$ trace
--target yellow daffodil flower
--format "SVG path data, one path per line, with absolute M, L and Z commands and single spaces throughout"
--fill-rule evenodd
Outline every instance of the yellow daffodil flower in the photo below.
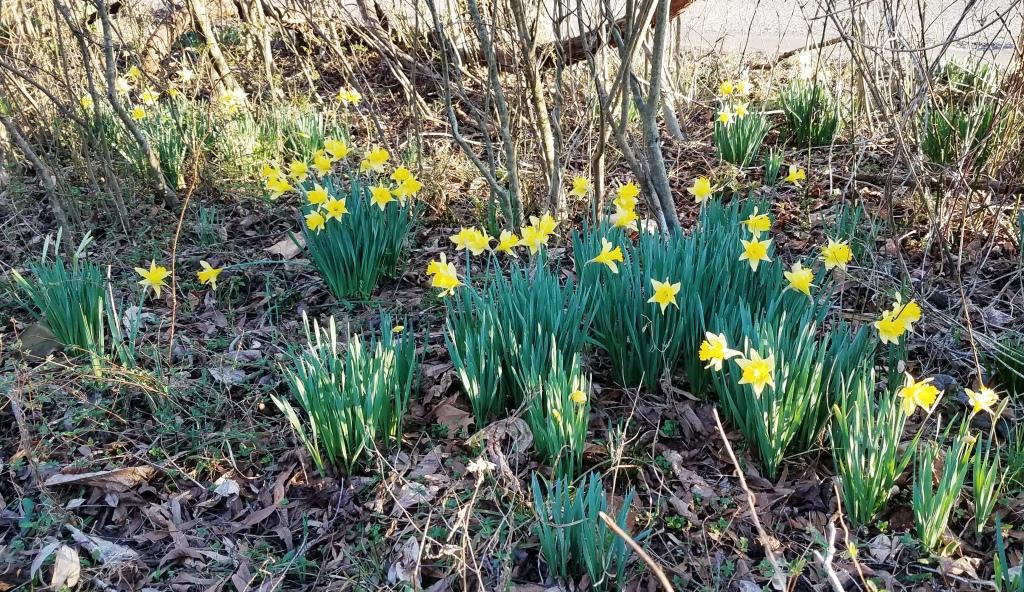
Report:
M 799 167 L 794 166 L 790 166 L 785 181 L 795 185 L 799 185 L 799 182 L 806 179 L 806 173 L 804 169 Z
M 906 373 L 905 384 L 899 389 L 898 394 L 901 404 L 901 408 L 906 415 L 912 415 L 919 406 L 927 412 L 935 403 L 939 395 L 939 391 L 932 383 L 932 377 L 917 382 L 909 373 Z
M 737 103 L 734 108 L 735 116 L 739 119 L 743 119 L 748 113 L 748 103 L 745 102 L 741 103 Z
M 159 98 L 160 93 L 151 89 L 147 89 L 141 93 L 140 97 L 140 101 L 145 105 L 150 106 L 156 104 Z
M 667 278 L 664 282 L 660 282 L 652 278 L 651 281 L 654 293 L 647 301 L 649 303 L 657 303 L 661 308 L 663 314 L 670 304 L 678 307 L 676 301 L 676 297 L 681 287 L 681 283 L 671 283 Z
M 309 165 L 297 160 L 293 160 L 288 167 L 290 177 L 297 181 L 301 181 L 305 179 L 308 174 Z
M 350 147 L 343 140 L 328 139 L 324 143 L 324 149 L 330 157 L 331 159 L 335 161 L 343 159 L 350 153 Z
M 614 227 L 617 228 L 629 228 L 635 230 L 637 226 L 638 214 L 632 209 L 627 210 L 622 208 L 617 208 L 611 219 Z
M 990 414 L 995 415 L 994 407 L 998 401 L 998 396 L 994 390 L 985 386 L 983 384 L 977 392 L 969 388 L 965 389 L 968 399 L 968 404 L 972 406 L 972 413 L 976 414 L 981 411 L 985 411 Z
M 317 205 L 321 205 L 327 202 L 330 197 L 327 191 L 319 184 L 315 184 L 314 189 L 307 193 L 307 199 L 310 204 Z
M 414 178 L 413 174 L 406 167 L 400 166 L 395 169 L 392 173 L 390 177 L 394 182 L 400 184 L 406 180 Z
M 835 241 L 829 237 L 827 246 L 823 247 L 821 253 L 821 258 L 824 263 L 826 269 L 830 270 L 837 267 L 846 270 L 848 264 L 852 259 L 852 251 L 848 243 L 844 241 Z
M 696 203 L 703 203 L 713 192 L 710 180 L 706 177 L 701 176 L 695 179 L 692 185 L 686 191 L 693 196 Z
M 444 297 L 453 294 L 455 289 L 463 284 L 459 279 L 454 265 L 446 260 L 445 256 L 442 252 L 440 260 L 431 261 L 428 265 L 427 274 L 431 279 L 431 283 L 432 287 L 441 289 L 440 296 Z
M 179 96 L 180 92 L 179 90 L 173 87 L 169 88 L 168 88 L 167 92 L 168 96 L 169 96 L 173 99 L 177 98 Z
M 206 261 L 200 261 L 201 270 L 197 271 L 197 276 L 200 284 L 206 285 L 210 285 L 213 290 L 216 290 L 216 282 L 223 269 L 222 267 L 218 268 L 213 267 Z
M 281 176 L 273 177 L 266 180 L 267 187 L 270 192 L 271 199 L 276 199 L 288 192 L 293 190 L 293 188 L 282 175 Z
M 530 219 L 531 224 L 536 227 L 539 231 L 547 237 L 555 234 L 555 229 L 557 225 L 557 221 L 550 214 L 546 213 L 539 218 L 535 216 L 531 216 Z
M 789 283 L 786 289 L 791 289 L 803 293 L 809 297 L 811 296 L 811 289 L 814 278 L 814 274 L 810 268 L 804 268 L 801 262 L 795 262 L 792 266 L 790 271 L 783 272 L 785 277 Z
M 265 163 L 261 168 L 260 173 L 261 178 L 265 180 L 273 178 L 278 178 L 283 176 L 281 171 L 275 166 L 269 163 Z
M 94 105 L 94 101 L 90 95 L 83 95 L 79 100 L 80 106 L 84 109 L 88 110 L 92 109 Z
M 718 112 L 717 121 L 724 124 L 729 124 L 733 121 L 734 114 L 728 110 L 723 110 Z
M 327 220 L 319 210 L 315 210 L 305 215 L 306 227 L 311 231 L 318 232 L 324 229 Z
M 330 159 L 326 154 L 324 150 L 319 150 L 313 154 L 313 167 L 321 177 L 328 174 L 332 171 L 332 163 Z
M 906 329 L 904 324 L 896 318 L 894 314 L 890 311 L 884 311 L 879 320 L 875 321 L 874 325 L 878 331 L 880 340 L 884 344 L 897 344 Z
M 430 277 L 443 272 L 448 264 L 445 253 L 441 253 L 438 260 L 433 260 L 429 262 L 426 271 L 426 275 Z
M 389 188 L 382 186 L 373 186 L 371 189 L 371 202 L 378 206 L 383 211 L 387 205 L 387 204 L 395 200 L 395 199 Z
M 161 287 L 166 285 L 166 279 L 171 273 L 166 267 L 156 265 L 154 260 L 151 260 L 151 264 L 148 270 L 144 268 L 135 267 L 135 271 L 143 278 L 138 282 L 146 288 L 152 288 L 157 297 L 160 297 Z
M 521 228 L 521 233 L 520 246 L 524 246 L 528 248 L 531 254 L 536 254 L 542 246 L 546 246 L 549 237 L 542 232 L 534 225 L 529 225 Z
M 326 218 L 341 221 L 344 215 L 348 214 L 347 205 L 347 201 L 344 197 L 339 199 L 330 199 L 323 205 L 326 212 Z
M 634 210 L 638 202 L 638 197 L 640 192 L 639 188 L 633 180 L 619 187 L 616 198 L 613 203 L 618 208 L 629 210 Z
M 746 260 L 750 264 L 752 271 L 756 272 L 761 261 L 770 262 L 771 260 L 768 254 L 768 249 L 773 239 L 769 239 L 762 241 L 756 237 L 752 237 L 750 241 L 740 239 L 744 249 L 742 254 L 740 255 L 739 260 Z
M 765 387 L 768 386 L 775 388 L 774 376 L 775 362 L 773 353 L 764 358 L 760 356 L 759 352 L 751 349 L 750 358 L 740 358 L 736 362 L 742 370 L 742 374 L 738 384 L 750 384 L 756 395 L 760 395 Z
M 902 303 L 901 295 L 897 292 L 892 310 L 892 313 L 895 320 L 902 323 L 907 331 L 912 331 L 912 325 L 921 319 L 921 309 L 918 303 L 912 299 L 905 304 Z
M 389 152 L 383 148 L 375 148 L 369 152 L 360 164 L 360 172 L 373 172 L 378 173 L 382 172 L 390 156 Z
M 576 176 L 572 181 L 572 188 L 569 193 L 570 195 L 583 198 L 589 190 L 590 184 L 587 178 L 580 176 Z
M 749 91 L 749 82 L 742 80 L 738 80 L 735 84 L 735 94 L 738 96 L 746 96 Z
M 498 239 L 498 243 L 494 250 L 498 252 L 504 253 L 511 257 L 516 258 L 518 257 L 514 250 L 520 243 L 520 238 L 513 232 L 506 230 L 502 230 Z
M 393 191 L 394 195 L 404 204 L 405 200 L 413 196 L 422 189 L 423 184 L 413 176 L 402 181 Z
M 339 89 L 337 96 L 337 100 L 347 107 L 349 105 L 358 106 L 362 99 L 362 94 L 352 88 L 346 88 L 344 89 Z
M 735 87 L 732 81 L 728 80 L 723 80 L 720 84 L 718 91 L 721 96 L 727 97 L 733 94 L 735 90 Z
M 705 369 L 713 369 L 717 371 L 721 371 L 725 360 L 741 355 L 741 352 L 729 348 L 725 335 L 706 332 L 705 339 L 701 344 L 698 353 L 699 361 L 706 362 Z
M 759 237 L 761 233 L 769 231 L 771 228 L 771 221 L 768 214 L 759 214 L 756 206 L 753 212 L 744 222 L 749 232 L 755 237 Z
M 137 80 L 142 74 L 141 70 L 135 65 L 131 66 L 126 74 L 127 77 L 133 80 Z
M 131 114 L 132 118 L 136 121 L 141 121 L 146 118 L 147 114 L 145 109 L 141 106 L 136 106 L 132 109 Z
M 587 395 L 584 391 L 580 390 L 575 390 L 570 396 L 571 401 L 578 405 L 584 405 L 588 399 Z
M 618 273 L 618 268 L 615 262 L 623 262 L 623 254 L 621 248 L 617 246 L 613 247 L 612 243 L 605 238 L 602 238 L 602 251 L 596 256 L 587 262 L 590 263 L 597 263 L 606 265 L 614 275 Z
M 482 231 L 474 227 L 462 228 L 459 233 L 450 237 L 450 239 L 456 246 L 456 250 L 467 250 L 476 256 L 480 255 L 489 248 L 491 239 Z

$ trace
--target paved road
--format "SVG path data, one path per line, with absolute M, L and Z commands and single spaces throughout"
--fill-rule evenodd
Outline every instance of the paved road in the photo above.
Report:
M 954 44 L 957 54 L 994 52 L 1001 61 L 1013 54 L 1012 36 L 1020 35 L 1024 0 L 920 0 L 925 5 L 924 26 L 916 8 L 918 0 L 767 0 L 698 0 L 682 14 L 683 46 L 707 49 L 717 48 L 730 53 L 762 51 L 770 54 L 803 46 L 809 38 L 815 41 L 827 38 L 834 36 L 835 28 L 820 6 L 828 3 L 838 7 L 837 14 L 844 14 L 851 4 L 862 5 L 871 30 L 882 30 L 880 13 L 882 1 L 902 11 L 900 29 L 907 35 L 919 39 L 921 28 L 929 43 L 939 42 L 956 30 L 956 37 L 967 36 Z M 1005 25 L 1000 23 L 1000 15 L 1005 19 Z

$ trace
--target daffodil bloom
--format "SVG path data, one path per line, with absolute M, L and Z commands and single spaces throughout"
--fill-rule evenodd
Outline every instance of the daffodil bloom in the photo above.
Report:
M 671 283 L 667 278 L 664 282 L 660 282 L 652 278 L 651 281 L 654 293 L 647 301 L 649 303 L 657 303 L 661 308 L 663 314 L 670 304 L 678 307 L 676 301 L 676 297 L 681 287 L 680 283 Z
M 345 158 L 350 151 L 350 147 L 343 140 L 327 139 L 324 143 L 324 149 L 331 158 L 333 160 L 337 161 Z
M 129 80 L 123 77 L 120 77 L 115 80 L 114 85 L 115 90 L 117 94 L 124 95 L 129 94 L 131 87 Z
M 750 264 L 752 271 L 756 272 L 761 261 L 770 262 L 771 260 L 768 254 L 768 249 L 773 239 L 769 239 L 762 241 L 756 237 L 752 237 L 750 241 L 740 239 L 744 249 L 742 254 L 740 255 L 739 260 L 746 260 Z
M 883 344 L 897 344 L 906 330 L 904 323 L 897 319 L 895 314 L 891 311 L 885 311 L 879 320 L 875 321 L 874 325 L 878 331 L 880 340 Z
M 206 261 L 200 261 L 201 270 L 197 271 L 197 276 L 200 284 L 206 285 L 210 285 L 213 290 L 216 290 L 216 282 L 223 269 L 222 267 L 218 268 L 213 267 Z
M 339 89 L 337 96 L 337 100 L 346 106 L 351 105 L 356 106 L 361 102 L 362 96 L 358 91 L 350 88 L 346 88 L 344 89 Z
M 691 187 L 687 188 L 687 192 L 693 196 L 696 203 L 703 203 L 713 192 L 710 180 L 706 177 L 701 176 L 695 179 Z
M 279 178 L 283 176 L 282 172 L 275 166 L 269 163 L 267 163 L 262 166 L 260 171 L 260 175 L 264 180 L 268 180 L 274 178 Z
M 621 248 L 617 246 L 613 247 L 612 243 L 607 239 L 602 237 L 602 249 L 598 255 L 587 262 L 590 263 L 597 263 L 606 265 L 614 275 L 618 273 L 618 268 L 615 262 L 623 262 L 623 254 Z
M 783 272 L 785 277 L 789 283 L 786 289 L 792 289 L 796 291 L 801 292 L 810 297 L 812 284 L 814 278 L 814 274 L 810 268 L 804 268 L 801 262 L 795 262 L 792 266 L 790 271 Z
M 742 119 L 748 114 L 748 103 L 745 102 L 741 103 L 737 103 L 734 108 L 734 113 L 737 118 Z
M 633 209 L 626 210 L 618 207 L 612 217 L 613 228 L 625 228 L 636 229 L 636 223 L 639 217 Z
M 531 224 L 535 226 L 539 231 L 547 237 L 549 237 L 554 234 L 554 231 L 557 225 L 557 222 L 550 214 L 546 213 L 539 218 L 535 216 L 531 216 L 530 219 Z
M 395 199 L 389 188 L 382 186 L 374 186 L 370 188 L 371 194 L 371 202 L 378 206 L 382 210 L 386 209 L 387 204 L 395 200 Z
M 138 282 L 145 287 L 153 289 L 157 297 L 160 297 L 161 287 L 166 285 L 166 278 L 170 276 L 170 272 L 165 266 L 157 266 L 154 260 L 151 260 L 151 264 L 148 270 L 144 268 L 135 267 L 135 271 L 143 278 Z
M 571 401 L 578 405 L 583 405 L 587 402 L 588 398 L 585 392 L 581 390 L 577 390 L 570 394 Z
M 400 183 L 393 191 L 393 195 L 400 200 L 400 202 L 404 204 L 407 199 L 413 196 L 422 189 L 423 185 L 420 181 L 414 178 L 408 178 Z
M 160 93 L 151 89 L 147 89 L 140 94 L 140 99 L 143 104 L 148 106 L 156 104 L 159 98 Z
M 327 215 L 327 219 L 333 219 L 340 222 L 343 216 L 348 213 L 347 204 L 345 197 L 340 199 L 330 199 L 323 205 Z
M 985 411 L 990 414 L 995 415 L 994 406 L 998 401 L 998 396 L 994 390 L 985 386 L 983 384 L 977 392 L 969 388 L 964 389 L 968 398 L 968 402 L 972 407 L 972 413 L 976 414 L 981 411 Z
M 837 267 L 846 270 L 848 264 L 852 259 L 852 251 L 848 243 L 844 241 L 835 241 L 829 237 L 827 246 L 822 249 L 821 258 L 824 263 L 826 269 L 830 270 Z
M 368 153 L 365 158 L 360 164 L 360 172 L 374 172 L 378 173 L 382 172 L 390 156 L 389 152 L 383 148 L 375 148 Z
M 792 184 L 799 185 L 799 182 L 806 179 L 806 173 L 804 169 L 799 167 L 794 166 L 790 166 L 785 181 L 786 181 Z
M 903 324 L 906 331 L 911 331 L 913 323 L 919 321 L 921 317 L 921 309 L 917 302 L 913 299 L 904 304 L 899 293 L 897 292 L 892 310 L 895 320 Z
M 179 94 L 179 90 L 173 87 L 169 88 L 168 88 L 167 92 L 169 96 L 173 99 L 177 98 Z
M 569 194 L 576 197 L 584 197 L 589 190 L 590 183 L 585 177 L 577 176 L 572 181 L 572 188 Z
M 899 390 L 897 394 L 900 399 L 901 408 L 906 415 L 912 415 L 919 406 L 927 412 L 935 403 L 939 395 L 939 391 L 932 383 L 932 377 L 917 382 L 909 373 L 906 373 L 905 384 Z
M 756 395 L 760 395 L 765 387 L 768 386 L 775 388 L 774 376 L 775 362 L 773 353 L 764 358 L 760 356 L 759 352 L 755 350 L 751 350 L 749 358 L 741 358 L 736 361 L 742 371 L 739 384 L 750 384 Z
M 326 190 L 319 184 L 315 184 L 314 189 L 308 192 L 307 193 L 307 199 L 310 204 L 319 205 L 326 203 L 330 196 Z
M 733 119 L 733 113 L 727 110 L 723 110 L 718 112 L 717 121 L 724 124 L 730 124 Z
M 290 177 L 297 181 L 301 181 L 305 179 L 308 174 L 308 165 L 298 160 L 293 160 L 288 167 Z
M 133 80 L 137 80 L 142 74 L 141 70 L 135 65 L 131 66 L 126 74 L 127 77 Z
M 707 363 L 705 369 L 713 369 L 717 371 L 721 371 L 725 360 L 741 355 L 741 352 L 729 348 L 725 335 L 706 332 L 705 339 L 700 345 L 698 353 L 699 360 Z
M 542 246 L 546 246 L 549 236 L 540 231 L 536 226 L 532 225 L 521 227 L 521 237 L 519 245 L 527 247 L 531 254 L 536 254 Z
M 82 108 L 87 110 L 92 109 L 94 105 L 94 101 L 90 95 L 84 95 L 80 98 L 79 102 Z
M 400 166 L 395 169 L 392 173 L 390 177 L 394 182 L 400 184 L 406 180 L 414 178 L 413 174 L 405 166 Z
M 392 333 L 397 334 L 398 334 L 404 331 L 404 325 L 397 325 L 392 328 Z
M 439 295 L 443 297 L 453 294 L 455 289 L 463 284 L 459 279 L 454 265 L 446 260 L 445 255 L 442 253 L 439 260 L 431 261 L 428 265 L 427 270 L 427 274 L 431 279 L 431 286 L 442 290 Z
M 141 121 L 146 118 L 147 114 L 145 109 L 141 106 L 135 106 L 132 110 L 131 114 L 132 118 L 136 121 Z
M 498 239 L 498 243 L 494 250 L 498 252 L 506 253 L 510 257 L 516 258 L 518 257 L 514 250 L 520 243 L 520 238 L 513 232 L 506 230 L 502 230 Z
M 756 237 L 763 233 L 771 229 L 771 220 L 767 214 L 759 214 L 756 206 L 753 212 L 744 222 L 749 232 Z
M 616 198 L 613 203 L 618 208 L 627 210 L 631 210 L 635 208 L 638 202 L 638 198 L 640 191 L 635 182 L 632 181 L 619 187 Z
M 321 231 L 325 227 L 326 219 L 318 209 L 306 214 L 305 219 L 307 228 L 312 231 L 317 232 Z
M 749 91 L 749 82 L 742 80 L 738 80 L 735 84 L 735 94 L 739 96 L 746 96 Z
M 720 83 L 718 90 L 720 95 L 724 97 L 727 97 L 733 94 L 735 87 L 732 81 L 728 80 L 725 80 Z
M 465 228 L 464 226 L 459 233 L 450 237 L 450 239 L 456 246 L 456 250 L 467 250 L 477 256 L 481 254 L 489 248 L 491 239 L 485 233 L 474 227 Z
M 318 150 L 313 156 L 313 166 L 319 175 L 324 176 L 331 172 L 332 168 L 332 163 L 330 159 L 326 154 L 324 150 Z
M 288 192 L 293 190 L 293 188 L 282 175 L 281 176 L 273 177 L 266 180 L 267 187 L 270 192 L 270 195 L 273 200 Z

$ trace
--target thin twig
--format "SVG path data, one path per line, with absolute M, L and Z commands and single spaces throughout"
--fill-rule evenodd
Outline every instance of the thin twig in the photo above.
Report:
M 729 441 L 720 419 L 716 407 L 713 413 L 719 433 L 734 467 L 741 486 L 745 493 L 752 520 L 765 551 L 766 556 L 773 567 L 774 572 L 771 580 L 777 590 L 785 590 L 788 578 L 781 562 L 772 548 L 772 541 L 760 522 L 756 511 L 754 495 L 747 485 L 744 475 Z
M 639 556 L 657 577 L 663 589 L 667 592 L 675 592 L 671 585 L 663 570 L 629 534 L 622 530 L 610 516 L 606 512 L 600 511 L 599 516 L 614 533 L 623 539 L 626 544 Z

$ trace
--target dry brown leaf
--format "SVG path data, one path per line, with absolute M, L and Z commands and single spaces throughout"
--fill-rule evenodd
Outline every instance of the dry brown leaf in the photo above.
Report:
M 104 471 L 72 474 L 60 473 L 53 475 L 44 482 L 44 486 L 51 487 L 60 485 L 77 484 L 85 484 L 103 489 L 108 492 L 126 492 L 147 481 L 155 475 L 156 469 L 151 466 L 145 465 L 136 467 L 129 467 Z
M 80 560 L 77 550 L 66 545 L 62 545 L 56 552 L 55 561 L 52 575 L 50 585 L 54 590 L 59 590 L 63 587 L 73 588 L 79 583 L 80 577 Z
M 419 565 L 420 551 L 420 545 L 417 537 L 409 537 L 404 542 L 397 545 L 395 549 L 397 557 L 395 561 L 388 570 L 388 583 L 395 584 L 402 582 L 412 582 L 419 579 L 416 572 Z M 420 587 L 417 580 L 415 584 L 416 589 Z
M 456 394 L 439 403 L 434 409 L 433 414 L 438 423 L 446 426 L 449 431 L 449 435 L 453 435 L 462 430 L 467 429 L 473 422 L 472 414 L 455 406 Z
M 281 256 L 283 259 L 288 260 L 295 258 L 301 252 L 305 245 L 304 237 L 300 235 L 287 235 L 270 247 L 263 249 L 268 253 Z

